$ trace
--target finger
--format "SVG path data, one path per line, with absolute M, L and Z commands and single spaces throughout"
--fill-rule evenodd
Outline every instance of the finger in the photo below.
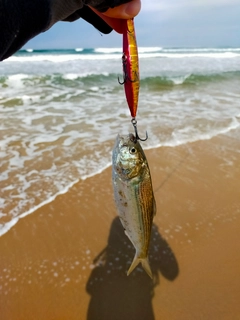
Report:
M 109 17 L 123 19 L 128 19 L 132 18 L 138 14 L 141 8 L 141 1 L 139 0 L 134 0 L 128 3 L 124 4 L 123 4 L 114 8 L 111 8 L 109 9 L 105 12 L 103 14 Z
M 133 1 L 119 6 L 112 9 L 108 9 L 105 13 L 101 13 L 92 7 L 90 8 L 102 19 L 112 28 L 117 32 L 121 34 L 123 33 L 123 25 L 124 27 L 123 19 L 127 19 L 132 18 L 138 14 L 141 8 L 141 1 L 139 0 L 135 0 Z
M 113 29 L 118 33 L 122 34 L 123 32 L 123 21 L 124 20 L 115 18 L 109 17 L 107 16 L 102 13 L 101 13 L 95 9 L 91 7 L 92 10 L 103 20 Z

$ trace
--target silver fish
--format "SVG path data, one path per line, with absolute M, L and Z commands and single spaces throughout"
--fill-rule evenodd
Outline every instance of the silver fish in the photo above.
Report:
M 148 252 L 153 218 L 156 212 L 156 208 L 150 173 L 146 157 L 140 144 L 135 138 L 133 134 L 130 134 L 125 136 L 117 136 L 112 156 L 112 176 L 115 201 L 120 219 L 126 234 L 134 246 L 136 250 L 135 256 L 131 265 L 127 273 L 128 276 L 140 262 L 148 275 L 152 278 L 152 273 L 148 259 Z

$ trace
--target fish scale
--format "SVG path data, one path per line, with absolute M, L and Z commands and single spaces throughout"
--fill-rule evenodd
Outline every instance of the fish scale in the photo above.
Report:
M 127 274 L 130 274 L 140 262 L 148 275 L 152 278 L 152 274 L 148 259 L 148 253 L 153 217 L 155 215 L 156 209 L 155 201 L 153 192 L 150 172 L 146 157 L 138 141 L 136 141 L 133 133 L 125 136 L 117 135 L 112 157 L 113 162 L 112 175 L 115 202 L 121 222 L 125 230 L 126 234 L 132 243 L 136 250 L 135 256 Z

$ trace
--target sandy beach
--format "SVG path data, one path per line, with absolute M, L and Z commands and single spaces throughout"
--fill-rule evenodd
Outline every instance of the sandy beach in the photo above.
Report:
M 154 221 L 149 258 L 154 277 L 153 282 L 139 266 L 128 278 L 126 272 L 134 256 L 134 250 L 125 235 L 116 215 L 111 182 L 111 167 L 100 174 L 75 184 L 67 193 L 59 196 L 52 202 L 42 207 L 32 214 L 21 219 L 13 228 L 0 238 L 0 319 L 5 320 L 30 320 L 34 319 L 69 320 L 81 319 L 94 320 L 115 320 L 122 319 L 137 320 L 239 319 L 240 311 L 240 246 L 239 242 L 240 226 L 240 131 L 235 130 L 227 135 L 220 135 L 209 140 L 195 142 L 175 147 L 163 147 L 146 151 L 152 177 L 157 206 L 157 214 Z

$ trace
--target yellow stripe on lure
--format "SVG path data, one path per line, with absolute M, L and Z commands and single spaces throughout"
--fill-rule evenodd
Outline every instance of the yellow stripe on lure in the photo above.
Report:
M 139 77 L 139 68 L 138 51 L 136 38 L 134 24 L 134 19 L 129 19 L 124 21 L 123 36 L 123 54 L 122 58 L 123 70 L 123 82 L 118 81 L 120 84 L 124 84 L 125 93 L 129 108 L 132 118 L 135 118 L 136 116 L 138 105 L 139 88 L 140 84 Z

